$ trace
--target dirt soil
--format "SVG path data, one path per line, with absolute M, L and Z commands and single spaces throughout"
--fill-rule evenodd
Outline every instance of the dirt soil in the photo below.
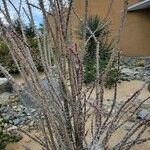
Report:
M 132 93 L 139 89 L 145 83 L 141 81 L 133 81 L 127 82 L 125 81 L 118 85 L 118 96 L 117 100 L 120 101 L 126 100 L 131 94 Z M 18 143 L 10 144 L 7 146 L 6 150 L 24 150 L 23 145 L 25 145 L 31 148 L 31 150 L 41 150 L 41 147 L 37 144 L 31 140 L 31 139 L 24 135 L 23 136 L 24 138 L 19 142 Z M 111 141 L 112 141 L 112 144 L 119 140 L 125 133 L 125 130 L 121 129 L 119 130 L 118 130 Z M 150 142 L 149 142 L 133 147 L 132 150 L 150 150 Z M 140 99 L 145 98 L 149 96 L 150 96 L 150 92 L 147 89 L 147 85 L 143 90 L 140 96 L 139 97 Z M 107 99 L 111 99 L 114 91 L 113 89 L 109 90 L 110 89 L 106 89 L 105 92 L 105 98 Z M 144 135 L 144 137 L 149 137 L 150 135 L 150 129 L 148 129 L 148 130 Z M 35 134 L 39 136 L 39 134 L 34 131 L 34 132 L 30 133 L 33 135 Z M 93 95 L 94 97 L 94 92 Z M 19 82 L 21 82 L 20 80 Z

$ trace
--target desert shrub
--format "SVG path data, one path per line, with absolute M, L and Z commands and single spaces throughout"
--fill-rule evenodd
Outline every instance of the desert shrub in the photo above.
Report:
M 142 59 L 140 62 L 139 60 L 136 64 L 136 66 L 140 67 L 144 67 L 145 65 L 145 63 Z
M 100 43 L 99 55 L 100 59 L 99 61 L 100 71 L 103 72 L 109 60 L 111 55 L 111 51 L 113 47 L 113 41 L 109 41 L 108 38 L 110 31 L 109 32 L 109 27 L 110 25 L 102 20 L 97 16 L 93 16 L 95 17 L 89 17 L 87 21 L 87 24 L 90 29 L 94 32 L 96 29 L 95 36 L 98 39 L 102 39 Z M 96 43 L 93 37 L 91 37 L 87 44 L 86 51 L 83 62 L 84 68 L 84 82 L 85 84 L 89 84 L 90 83 L 96 79 Z M 109 87 L 113 86 L 116 81 L 117 74 L 117 70 L 115 69 L 113 64 L 112 69 L 108 75 L 110 77 L 108 77 L 105 85 L 107 86 L 105 87 Z M 83 39 L 84 36 L 82 31 L 83 31 L 84 24 L 80 24 L 78 28 L 77 34 L 79 39 Z M 86 41 L 91 35 L 90 33 L 87 29 L 86 34 Z M 113 72 L 113 76 L 112 76 L 111 72 Z
M 5 66 L 8 71 L 12 73 L 18 73 L 18 70 L 10 54 L 10 52 L 8 48 L 5 43 L 1 40 L 0 41 L 0 63 L 4 66 Z M 1 75 L 2 77 L 2 74 Z
M 31 53 L 31 54 L 33 57 L 34 61 L 36 65 L 39 70 L 43 70 L 42 69 L 41 61 L 39 61 L 39 56 L 38 45 L 37 40 L 36 40 L 34 31 L 33 31 L 31 26 L 29 25 L 24 25 L 25 30 L 25 34 L 27 38 L 27 41 L 30 47 Z M 9 49 L 3 41 L 4 40 L 0 39 L 0 64 L 2 64 L 10 73 L 14 73 L 14 74 L 18 73 L 18 70 L 16 66 L 10 53 L 10 50 Z M 13 26 L 14 26 L 16 31 L 19 35 L 23 33 L 21 33 L 21 28 L 19 23 L 18 20 L 16 20 L 13 22 Z M 3 76 L 1 72 L 0 75 L 1 76 Z
M 115 84 L 116 83 L 120 81 L 120 76 L 121 72 L 116 68 L 114 67 L 108 72 L 106 81 L 105 86 L 106 88 L 110 88 L 111 90 L 111 86 L 112 88 Z

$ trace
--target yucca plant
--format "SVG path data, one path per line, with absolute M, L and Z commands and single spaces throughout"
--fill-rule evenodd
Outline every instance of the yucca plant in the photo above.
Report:
M 98 16 L 97 15 L 95 16 L 90 16 L 87 20 L 87 24 L 90 29 L 94 34 L 97 39 L 100 39 L 99 56 L 100 59 L 99 60 L 100 71 L 102 72 L 106 66 L 109 60 L 111 55 L 111 51 L 113 48 L 113 42 L 112 40 L 108 40 L 108 38 L 110 31 L 109 29 L 110 25 L 109 23 L 103 20 Z M 86 51 L 84 55 L 84 61 L 83 59 L 84 69 L 84 82 L 85 84 L 89 84 L 90 83 L 96 79 L 96 43 L 93 37 L 90 37 L 91 35 L 88 29 L 86 32 L 86 38 L 87 42 Z M 80 24 L 77 31 L 78 37 L 78 38 L 82 40 L 84 37 L 84 35 L 82 31 L 84 30 L 84 23 Z M 112 87 L 115 82 L 114 83 L 110 82 L 113 81 L 117 81 L 112 79 L 110 81 L 107 81 L 108 84 L 107 83 L 107 87 Z M 111 71 L 108 73 L 111 74 Z M 110 83 L 112 84 L 108 85 L 109 83 Z M 111 78 L 108 78 L 108 80 L 110 79 Z M 116 78 L 115 76 L 114 78 Z
M 100 17 L 96 15 L 97 16 L 90 16 L 87 20 L 87 24 L 90 29 L 94 34 L 96 38 L 106 38 L 109 34 L 110 33 L 109 28 L 109 24 L 103 21 Z M 86 34 L 86 40 L 88 40 L 87 43 L 87 52 L 85 57 L 91 57 L 89 58 L 95 57 L 96 49 L 96 43 L 93 37 L 92 36 L 89 40 L 89 38 L 91 35 L 89 31 L 87 29 Z M 83 34 L 84 27 L 84 23 L 80 23 L 77 31 L 78 37 L 78 38 L 82 40 L 84 37 L 84 32 Z M 101 46 L 100 47 L 104 46 L 101 42 Z M 100 49 L 103 50 L 105 49 Z

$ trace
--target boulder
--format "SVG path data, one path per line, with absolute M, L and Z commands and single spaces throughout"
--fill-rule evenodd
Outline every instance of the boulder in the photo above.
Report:
M 134 73 L 136 73 L 132 70 L 128 68 L 124 68 L 121 70 L 121 74 L 122 73 L 129 76 L 134 76 Z
M 7 78 L 0 78 L 0 94 L 6 92 L 12 92 L 13 90 L 12 86 L 9 82 Z

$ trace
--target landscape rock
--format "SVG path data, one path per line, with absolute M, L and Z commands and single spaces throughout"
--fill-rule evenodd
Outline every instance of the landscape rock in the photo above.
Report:
M 20 125 L 18 124 L 22 121 L 18 118 L 14 120 L 13 121 L 13 122 L 15 126 Z
M 134 71 L 128 68 L 123 68 L 121 71 L 121 73 L 123 73 L 129 76 L 134 75 Z
M 30 113 L 33 113 L 37 111 L 34 109 L 29 110 L 32 112 Z
M 12 115 L 6 115 L 4 118 L 5 121 L 8 122 L 9 122 L 9 120 L 11 116 Z
M 18 95 L 13 93 L 11 94 L 10 94 L 9 98 L 12 99 L 16 99 L 14 98 L 18 97 Z
M 23 136 L 18 132 L 19 133 L 15 134 L 16 138 L 15 136 L 15 142 L 17 142 L 21 140 L 22 140 Z
M 140 110 L 142 111 L 138 112 L 137 117 L 137 119 L 143 119 L 141 120 L 145 119 L 146 119 L 146 118 L 149 113 L 147 110 Z
M 0 94 L 6 92 L 12 92 L 13 91 L 13 87 L 12 86 L 9 82 L 7 78 L 0 78 Z
M 4 111 L 5 107 L 1 107 L 0 109 L 0 113 L 2 113 Z
M 6 92 L 4 92 L 0 94 L 0 103 L 4 105 L 4 104 L 8 104 L 9 102 L 9 97 L 10 93 Z
M 8 127 L 7 131 L 17 130 L 19 128 L 17 126 L 13 126 L 9 128 Z
M 149 81 L 150 83 L 150 58 L 148 57 L 122 57 L 121 60 L 121 68 L 120 66 L 121 72 L 121 80 L 126 81 L 135 80 L 139 80 L 147 82 Z
M 30 126 L 32 126 L 33 128 L 34 122 L 35 121 L 31 121 L 29 125 Z
M 2 121 L 4 121 L 4 122 L 6 126 L 6 128 L 10 128 L 14 126 L 19 127 L 17 128 L 21 128 L 25 126 L 29 128 L 31 130 L 36 129 L 37 127 L 34 121 L 33 122 L 33 117 L 38 119 L 39 118 L 38 113 L 36 110 L 37 109 L 32 108 L 28 108 L 28 109 L 23 106 L 23 105 L 19 103 L 18 102 L 16 106 L 10 106 L 13 104 L 9 103 L 6 105 L 0 105 L 0 113 L 3 118 Z M 3 123 L 2 124 L 3 126 Z
M 8 113 L 6 112 L 10 111 L 11 107 L 7 105 L 3 111 L 4 113 Z
M 19 102 L 20 101 L 19 97 L 15 97 L 13 98 L 9 98 L 9 102 L 11 103 L 15 103 L 14 104 Z

